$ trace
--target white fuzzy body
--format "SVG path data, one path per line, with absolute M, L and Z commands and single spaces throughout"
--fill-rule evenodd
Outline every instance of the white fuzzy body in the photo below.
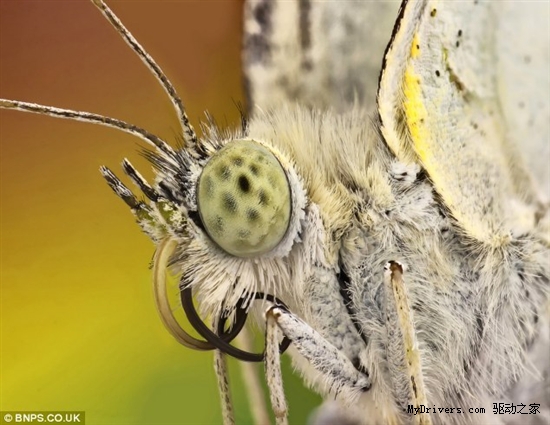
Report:
M 304 111 L 286 110 L 285 122 L 296 121 L 295 136 L 276 127 L 281 118 L 251 124 L 251 134 L 281 144 L 280 149 L 291 152 L 300 174 L 304 176 L 309 197 L 324 213 L 325 262 L 321 257 L 303 285 L 292 282 L 281 298 L 297 299 L 296 312 L 350 358 L 359 357 L 374 378 L 373 388 L 361 398 L 366 402 L 375 401 L 368 413 L 386 423 L 396 411 L 387 368 L 387 332 L 383 318 L 383 265 L 391 259 L 408 265 L 405 276 L 422 356 L 424 376 L 430 403 L 445 407 L 484 407 L 488 410 L 523 371 L 526 351 L 537 335 L 537 322 L 543 322 L 547 313 L 543 310 L 548 294 L 548 248 L 542 244 L 535 228 L 498 250 L 490 251 L 465 237 L 435 198 L 434 190 L 427 179 L 417 178 L 419 167 L 395 162 L 375 132 L 361 130 L 370 117 L 357 112 L 335 117 L 327 115 L 303 118 Z M 339 258 L 350 277 L 353 308 L 369 344 L 365 346 L 355 331 L 346 312 L 336 279 Z M 347 140 L 347 147 L 354 146 L 357 152 L 343 156 L 339 148 L 342 139 Z M 442 423 L 463 422 L 463 415 L 443 415 Z M 304 165 L 300 161 L 300 151 L 308 160 Z
M 231 306 L 242 296 L 257 291 L 272 293 L 288 304 L 292 312 L 300 317 L 372 378 L 372 387 L 363 394 L 329 394 L 327 379 L 294 351 L 295 364 L 311 385 L 329 398 L 336 397 L 366 413 L 366 423 L 401 423 L 407 400 L 396 388 L 395 382 L 409 375 L 393 376 L 388 363 L 396 354 L 388 345 L 388 329 L 385 322 L 384 264 L 391 260 L 407 265 L 404 276 L 421 356 L 421 365 L 428 401 L 438 407 L 462 408 L 464 414 L 431 415 L 434 423 L 478 423 L 480 416 L 467 414 L 469 407 L 483 407 L 491 414 L 492 402 L 498 402 L 525 371 L 527 354 L 547 318 L 545 307 L 548 298 L 549 252 L 536 225 L 497 248 L 489 248 L 467 236 L 439 200 L 431 183 L 417 164 L 405 164 L 395 160 L 376 130 L 376 122 L 360 108 L 344 114 L 321 113 L 298 107 L 286 107 L 277 111 L 257 114 L 244 137 L 259 141 L 278 153 L 280 161 L 288 172 L 293 193 L 304 193 L 306 203 L 301 196 L 294 200 L 294 222 L 287 236 L 294 244 L 265 258 L 240 259 L 221 252 L 199 229 L 190 244 L 186 244 L 178 263 L 184 271 L 184 282 L 196 289 L 203 311 L 219 311 L 220 305 Z M 348 292 L 351 302 L 351 316 L 346 308 L 339 284 L 343 270 L 349 278 Z M 358 323 L 364 336 L 359 335 L 351 317 Z M 526 206 L 517 198 L 510 206 Z

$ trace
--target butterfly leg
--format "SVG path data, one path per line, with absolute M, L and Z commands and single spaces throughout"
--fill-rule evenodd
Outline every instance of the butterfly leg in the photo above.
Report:
M 288 425 L 288 411 L 286 399 L 284 392 L 282 374 L 281 372 L 277 322 L 271 309 L 266 313 L 266 345 L 264 362 L 265 366 L 266 378 L 267 385 L 269 389 L 272 408 L 274 413 L 277 425 Z
M 270 420 L 264 396 L 264 392 L 259 374 L 258 364 L 252 362 L 240 361 L 239 364 L 243 381 L 252 415 L 254 425 L 270 425 Z M 251 331 L 245 326 L 237 336 L 237 340 L 244 350 L 248 352 L 253 352 L 253 347 Z
M 353 402 L 364 392 L 369 390 L 371 386 L 371 378 L 355 368 L 351 360 L 320 334 L 305 322 L 282 306 L 276 305 L 269 308 L 265 317 L 271 317 L 287 338 L 291 340 L 297 350 L 311 365 L 315 369 L 322 374 L 327 392 L 341 396 L 345 400 Z
M 405 415 L 410 405 L 417 408 L 421 405 L 428 405 L 421 367 L 421 360 L 413 322 L 412 313 L 409 305 L 406 288 L 403 278 L 403 267 L 398 263 L 393 261 L 386 264 L 384 268 L 385 310 L 387 337 L 387 347 L 388 369 L 396 402 Z M 423 413 L 413 416 L 416 424 L 431 424 L 430 415 Z
M 386 319 L 388 368 L 395 399 L 406 414 L 409 405 L 416 407 L 427 404 L 426 394 L 422 374 L 420 356 L 410 307 L 403 278 L 403 267 L 395 262 L 390 262 L 385 267 L 384 279 L 385 305 L 384 311 Z M 371 377 L 357 369 L 346 355 L 305 322 L 282 306 L 272 306 L 265 315 L 271 317 L 287 338 L 291 340 L 297 350 L 323 377 L 326 391 L 350 405 L 364 392 L 371 388 Z M 430 416 L 423 414 L 414 415 L 414 422 L 418 424 L 431 424 Z M 316 422 L 322 423 L 317 417 Z
M 216 349 L 214 353 L 214 367 L 217 380 L 221 403 L 223 425 L 235 425 L 233 403 L 232 405 L 229 383 L 228 377 L 227 362 L 224 353 Z

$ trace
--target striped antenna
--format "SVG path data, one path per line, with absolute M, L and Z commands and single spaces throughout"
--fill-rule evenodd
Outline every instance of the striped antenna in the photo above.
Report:
M 101 12 L 123 39 L 145 64 L 157 79 L 160 83 L 168 95 L 175 109 L 182 127 L 184 141 L 187 147 L 195 148 L 197 144 L 197 137 L 186 113 L 182 100 L 178 95 L 174 87 L 160 67 L 139 43 L 109 7 L 101 0 L 91 0 L 94 4 Z
M 171 146 L 157 136 L 139 127 L 121 120 L 93 113 L 60 108 L 32 103 L 5 99 L 0 99 L 0 108 L 9 109 L 40 114 L 58 118 L 62 118 L 107 126 L 131 134 L 140 138 L 156 148 L 159 152 L 163 153 L 165 158 L 172 163 L 177 163 L 177 155 Z

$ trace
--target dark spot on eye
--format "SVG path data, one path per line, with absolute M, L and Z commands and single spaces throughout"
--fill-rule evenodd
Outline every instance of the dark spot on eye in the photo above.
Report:
M 438 78 L 440 75 L 440 71 L 438 70 L 436 70 L 435 73 Z
M 473 121 L 472 126 L 476 131 L 478 128 L 478 124 L 474 122 Z
M 231 172 L 229 167 L 225 165 L 223 165 L 218 168 L 218 175 L 221 179 L 226 181 L 227 179 L 228 181 L 231 176 Z
M 250 230 L 246 229 L 242 229 L 238 231 L 238 235 L 241 239 L 245 239 L 249 237 L 251 233 Z
M 263 206 L 267 206 L 269 203 L 269 198 L 267 194 L 262 190 L 260 190 L 258 195 L 259 197 L 259 204 Z
M 460 42 L 458 41 L 456 41 L 456 47 L 459 47 L 460 46 Z
M 257 166 L 253 164 L 249 166 L 249 169 L 253 175 L 258 176 L 259 174 L 259 170 Z
M 461 37 L 462 36 L 462 32 L 461 28 L 458 32 L 458 37 Z
M 232 160 L 233 164 L 237 166 L 242 166 L 243 162 L 243 158 L 239 156 L 235 157 L 233 157 Z
M 238 183 L 239 187 L 242 192 L 247 193 L 250 191 L 250 183 L 246 175 L 240 175 L 238 179 Z
M 223 234 L 224 230 L 224 221 L 222 217 L 220 216 L 216 216 L 213 227 L 214 232 L 219 234 Z
M 249 221 L 256 221 L 258 220 L 260 216 L 258 211 L 254 209 L 248 209 L 246 213 L 247 217 Z
M 436 10 L 435 8 L 431 10 L 430 15 L 431 17 L 435 17 L 437 13 L 437 8 Z
M 424 123 L 424 118 L 421 118 L 420 121 L 422 123 Z
M 214 185 L 211 177 L 210 176 L 206 176 L 204 183 L 206 188 L 206 194 L 208 197 L 212 197 L 214 193 Z
M 225 192 L 223 196 L 223 207 L 227 212 L 231 213 L 235 213 L 237 210 L 238 205 L 234 197 L 228 192 Z

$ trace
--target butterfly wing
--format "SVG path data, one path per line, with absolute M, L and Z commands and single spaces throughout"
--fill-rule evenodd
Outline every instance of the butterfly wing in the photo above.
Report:
M 497 80 L 498 93 L 503 114 L 507 125 L 508 139 L 521 153 L 526 160 L 529 171 L 535 179 L 537 186 L 541 188 L 546 202 L 550 197 L 550 26 L 550 4 L 546 2 L 515 1 L 498 4 L 499 18 L 496 39 L 496 50 L 498 55 Z
M 487 2 L 472 1 L 426 1 L 405 3 L 385 57 L 378 95 L 379 111 L 384 139 L 398 159 L 407 162 L 419 162 L 425 169 L 441 199 L 465 234 L 488 248 L 503 248 L 514 234 L 534 234 L 537 220 L 537 208 L 548 195 L 550 154 L 549 141 L 550 69 L 550 9 L 548 3 L 516 2 Z M 535 345 L 530 348 L 528 363 L 539 371 L 522 378 L 509 395 L 515 403 L 528 398 L 542 404 L 548 397 L 548 380 L 542 383 L 538 377 L 549 370 L 547 332 L 548 310 L 539 304 L 541 329 Z M 493 260 L 491 276 L 506 265 Z M 512 318 L 520 312 L 519 303 L 514 308 L 507 306 Z M 537 273 L 546 268 L 545 264 L 539 264 Z M 548 237 L 540 232 L 539 239 Z
M 397 14 L 399 2 L 346 2 L 328 1 L 320 2 L 302 1 L 298 2 L 254 0 L 245 5 L 245 29 L 243 59 L 249 105 L 269 108 L 294 101 L 317 108 L 332 108 L 343 110 L 356 100 L 367 105 L 374 106 L 375 97 L 383 54 Z
M 542 202 L 548 202 L 550 196 L 550 3 L 544 2 L 515 1 L 498 4 L 500 20 L 497 28 L 496 49 L 499 58 L 497 72 L 497 88 L 503 115 L 507 124 L 509 150 L 525 159 L 528 175 L 534 177 L 534 184 Z M 550 310 L 548 306 L 541 314 L 541 329 L 537 340 L 530 349 L 528 361 L 536 371 L 525 375 L 515 386 L 509 395 L 511 401 L 532 400 L 541 404 L 542 421 L 550 421 L 550 362 L 548 358 L 550 344 L 549 317 Z M 542 226 L 548 226 L 550 218 L 547 213 Z M 513 418 L 510 423 L 525 423 L 518 418 Z M 547 238 L 550 233 L 546 227 Z M 547 378 L 541 380 L 541 375 Z
M 514 102 L 526 95 L 522 89 L 507 90 L 507 85 L 512 83 L 517 72 L 516 64 L 507 54 L 505 43 L 497 38 L 515 24 L 505 19 L 517 18 L 513 12 L 504 11 L 497 3 L 472 0 L 468 2 L 436 1 L 410 2 L 405 4 L 385 57 L 378 95 L 379 110 L 384 138 L 396 156 L 404 162 L 420 162 L 427 172 L 444 203 L 468 236 L 490 246 L 500 246 L 508 241 L 510 231 L 517 223 L 526 221 L 524 212 L 510 207 L 516 199 L 536 200 L 537 195 L 530 173 L 516 155 L 523 149 L 518 143 L 526 137 L 521 131 L 528 124 L 526 115 L 516 115 Z M 548 22 L 545 26 L 532 29 L 539 37 L 548 38 Z M 538 146 L 546 136 L 538 135 L 532 143 Z M 544 113 L 536 121 L 545 119 Z M 526 92 L 532 95 L 537 89 Z

